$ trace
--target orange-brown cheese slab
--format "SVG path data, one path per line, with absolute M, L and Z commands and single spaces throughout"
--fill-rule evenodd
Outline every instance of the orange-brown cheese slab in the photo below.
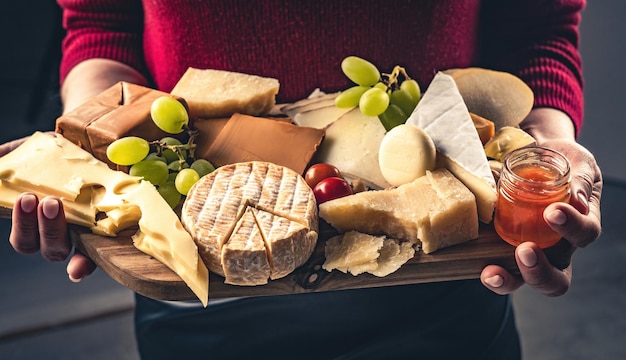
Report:
M 318 236 L 317 206 L 312 190 L 298 173 L 286 167 L 267 162 L 253 161 L 222 166 L 196 183 L 189 192 L 181 211 L 181 222 L 197 243 L 200 255 L 210 270 L 226 278 L 226 282 L 237 285 L 259 285 L 269 278 L 274 279 L 284 277 L 306 262 L 313 252 Z M 264 254 L 269 265 L 269 273 L 262 265 L 259 255 Z M 255 224 L 250 223 L 250 215 L 255 219 Z M 263 248 L 258 247 L 260 238 L 263 242 Z
M 251 161 L 265 161 L 288 167 L 299 174 L 303 174 L 310 161 L 319 147 L 325 134 L 324 130 L 298 126 L 282 121 L 240 114 L 234 114 L 226 124 L 210 147 L 205 151 L 196 150 L 196 155 L 209 161 L 216 166 Z
M 119 82 L 66 114 L 58 118 L 56 122 L 56 132 L 60 133 L 66 138 L 91 153 L 98 159 L 106 163 L 113 169 L 117 167 L 108 160 L 106 153 L 106 149 L 111 142 L 125 136 L 138 136 L 150 141 L 159 139 L 166 136 L 173 136 L 159 129 L 153 122 L 150 115 L 150 108 L 154 100 L 162 96 L 172 96 L 170 94 L 135 84 L 124 82 Z M 184 104 L 184 100 L 177 98 Z

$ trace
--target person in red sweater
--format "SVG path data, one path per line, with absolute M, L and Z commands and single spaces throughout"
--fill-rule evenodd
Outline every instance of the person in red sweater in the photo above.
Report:
M 338 65 L 348 55 L 362 56 L 386 70 L 401 64 L 425 89 L 438 70 L 475 66 L 510 72 L 524 80 L 535 93 L 535 107 L 520 126 L 536 138 L 537 143 L 563 152 L 571 160 L 573 175 L 571 204 L 554 203 L 543 213 L 547 222 L 576 248 L 585 246 L 599 237 L 602 177 L 593 155 L 575 141 L 583 122 L 582 66 L 578 49 L 579 23 L 585 0 L 540 1 L 536 0 L 404 0 L 363 2 L 266 0 L 250 2 L 223 0 L 204 1 L 166 0 L 59 0 L 66 32 L 60 75 L 64 111 L 68 111 L 117 82 L 122 80 L 169 91 L 188 67 L 220 69 L 278 78 L 282 84 L 276 101 L 287 102 L 304 98 L 317 87 L 330 92 L 349 87 Z M 564 294 L 571 284 L 571 266 L 562 271 L 553 267 L 535 244 L 526 242 L 516 248 L 516 259 L 522 276 L 515 276 L 498 266 L 486 266 L 479 280 L 472 280 L 299 295 L 236 299 L 212 303 L 205 309 L 193 302 L 163 302 L 136 296 L 136 332 L 139 351 L 143 358 L 211 358 L 386 359 L 414 357 L 430 359 L 518 359 L 522 357 L 509 295 L 525 283 L 549 297 Z M 16 201 L 10 240 L 17 252 L 30 253 L 40 250 L 47 260 L 65 260 L 71 252 L 67 239 L 67 224 L 58 198 L 38 200 L 26 193 Z M 86 256 L 75 252 L 66 267 L 71 280 L 77 281 L 92 273 L 96 266 Z M 19 141 L 0 146 L 0 156 L 10 151 Z

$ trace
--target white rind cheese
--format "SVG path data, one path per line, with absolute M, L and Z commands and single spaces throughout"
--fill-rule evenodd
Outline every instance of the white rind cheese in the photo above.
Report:
M 301 176 L 288 168 L 267 162 L 253 161 L 222 166 L 196 183 L 190 191 L 183 205 L 181 219 L 184 226 L 192 234 L 201 255 L 209 270 L 225 277 L 225 282 L 236 285 L 251 286 L 264 284 L 270 279 L 276 279 L 286 276 L 309 259 L 316 245 L 318 233 L 317 205 L 312 191 Z
M 433 80 L 422 98 L 406 123 L 416 126 L 424 130 L 431 138 L 441 156 L 441 163 L 469 188 L 474 194 L 476 198 L 480 220 L 485 223 L 491 222 L 496 202 L 496 184 L 490 168 L 480 139 L 464 102 L 452 77 L 442 73 L 438 73 Z

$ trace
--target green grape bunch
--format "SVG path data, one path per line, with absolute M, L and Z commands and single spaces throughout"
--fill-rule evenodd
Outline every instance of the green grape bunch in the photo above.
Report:
M 341 66 L 342 71 L 347 78 L 352 81 L 355 85 L 341 92 L 335 99 L 335 106 L 342 108 L 359 107 L 362 113 L 368 116 L 377 116 L 387 131 L 398 125 L 404 124 L 417 105 L 421 97 L 421 90 L 417 81 L 409 77 L 405 69 L 400 66 L 395 66 L 391 73 L 381 73 L 375 65 L 365 59 L 355 56 L 348 56 L 342 61 Z
M 161 195 L 172 208 L 176 207 L 191 188 L 200 178 L 214 171 L 215 167 L 208 160 L 195 158 L 195 140 L 197 132 L 189 128 L 189 117 L 186 109 L 179 101 L 171 97 L 164 96 L 158 98 L 152 103 L 150 111 L 151 117 L 156 126 L 165 132 L 174 135 L 185 131 L 189 134 L 187 143 L 183 143 L 175 137 L 167 136 L 155 141 L 148 141 L 140 137 L 134 136 L 123 137 L 112 142 L 107 148 L 106 152 L 108 159 L 116 165 L 129 166 L 129 175 L 140 177 L 153 184 Z

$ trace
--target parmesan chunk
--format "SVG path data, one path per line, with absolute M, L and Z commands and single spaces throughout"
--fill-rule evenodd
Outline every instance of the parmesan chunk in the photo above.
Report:
M 319 207 L 319 215 L 339 231 L 344 232 L 352 230 L 372 234 L 383 234 L 393 238 L 421 245 L 425 253 L 430 253 L 444 247 L 470 240 L 478 237 L 478 217 L 474 195 L 446 169 L 437 169 L 412 182 L 392 189 L 362 192 L 322 203 Z
M 241 113 L 251 115 L 260 115 L 268 113 L 275 105 L 275 97 L 279 89 L 279 83 L 277 79 L 226 71 L 207 69 L 188 68 L 170 94 L 184 98 L 189 107 L 189 113 L 192 118 L 214 118 L 230 116 L 235 113 Z
M 349 272 L 355 276 L 365 272 L 372 274 L 379 277 L 384 277 L 396 271 L 405 263 L 414 256 L 415 251 L 411 243 L 387 238 L 384 236 L 376 236 L 354 231 L 350 231 L 344 234 L 336 236 L 328 240 L 326 244 L 325 251 L 326 261 L 322 266 L 325 270 L 330 271 L 336 269 L 345 273 Z
M 377 260 L 380 254 L 379 251 L 383 246 L 384 236 L 374 236 L 354 231 L 350 231 L 343 235 L 336 236 L 330 239 L 326 243 L 325 252 L 326 260 L 322 266 L 325 270 L 330 271 L 336 269 L 345 273 L 350 271 L 354 276 L 367 271 L 375 270 L 378 267 Z

